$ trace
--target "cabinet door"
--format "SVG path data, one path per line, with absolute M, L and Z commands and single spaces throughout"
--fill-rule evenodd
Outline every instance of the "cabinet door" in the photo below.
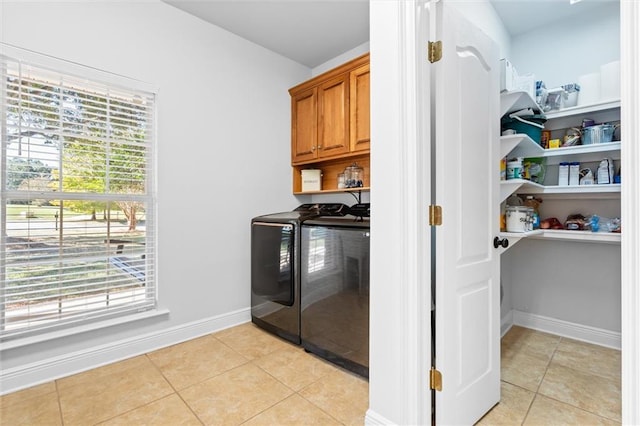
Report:
M 307 161 L 317 158 L 317 88 L 312 88 L 292 96 L 292 120 L 291 124 L 292 144 L 292 163 Z
M 370 150 L 370 66 L 367 64 L 356 69 L 350 73 L 350 150 L 353 152 L 366 150 Z
M 348 74 L 344 75 L 328 81 L 320 85 L 318 89 L 318 106 L 319 110 L 318 127 L 318 157 L 331 157 L 349 152 L 349 121 L 348 117 L 349 105 Z

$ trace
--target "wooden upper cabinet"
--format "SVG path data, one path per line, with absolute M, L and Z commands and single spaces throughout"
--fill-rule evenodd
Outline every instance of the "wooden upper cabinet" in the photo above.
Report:
M 299 166 L 322 162 L 338 160 L 346 156 L 367 154 L 370 148 L 369 89 L 369 55 L 366 54 L 294 87 L 289 90 L 292 108 L 291 123 L 291 155 L 292 165 Z
M 349 110 L 349 79 L 347 74 L 328 81 L 320 85 L 318 91 L 318 158 L 323 158 L 343 154 L 349 152 L 349 122 L 348 118 Z
M 312 160 L 317 158 L 317 87 L 297 93 L 291 97 L 292 107 L 292 120 L 291 124 L 292 146 L 292 162 L 298 162 Z
M 354 152 L 366 150 L 370 150 L 370 67 L 368 63 L 350 72 L 350 151 Z

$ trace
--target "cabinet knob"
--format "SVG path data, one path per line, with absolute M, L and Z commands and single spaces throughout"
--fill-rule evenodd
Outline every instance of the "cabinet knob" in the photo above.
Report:
M 318 145 L 318 149 L 322 149 L 322 145 Z
M 499 237 L 495 237 L 493 241 L 494 248 L 496 248 L 496 249 L 500 247 L 506 248 L 509 246 L 509 242 L 507 238 L 501 239 Z
M 316 147 L 314 146 L 312 146 L 311 150 L 314 151 L 316 150 Z

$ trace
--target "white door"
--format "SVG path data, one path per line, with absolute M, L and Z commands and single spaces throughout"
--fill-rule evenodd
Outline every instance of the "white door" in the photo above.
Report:
M 436 392 L 436 425 L 469 425 L 475 422 L 498 402 L 500 397 L 500 251 L 492 246 L 499 229 L 498 175 L 499 171 L 499 90 L 498 49 L 494 42 L 470 22 L 464 19 L 445 2 L 440 1 L 437 8 L 436 31 L 442 43 L 442 59 L 432 65 L 435 82 L 432 86 L 435 120 L 435 204 L 442 206 L 442 225 L 435 227 L 435 366 L 442 374 L 442 392 Z

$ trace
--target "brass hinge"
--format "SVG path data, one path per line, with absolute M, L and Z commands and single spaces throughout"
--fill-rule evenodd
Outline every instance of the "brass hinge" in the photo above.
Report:
M 438 391 L 442 391 L 442 376 L 440 372 L 434 367 L 431 367 L 430 374 L 430 389 Z
M 442 42 L 440 41 L 434 41 L 436 42 L 429 41 L 428 44 L 428 60 L 432 63 L 439 61 L 442 57 Z
M 441 206 L 437 205 L 430 205 L 429 208 L 429 225 L 432 226 L 441 226 L 442 224 L 442 210 Z

